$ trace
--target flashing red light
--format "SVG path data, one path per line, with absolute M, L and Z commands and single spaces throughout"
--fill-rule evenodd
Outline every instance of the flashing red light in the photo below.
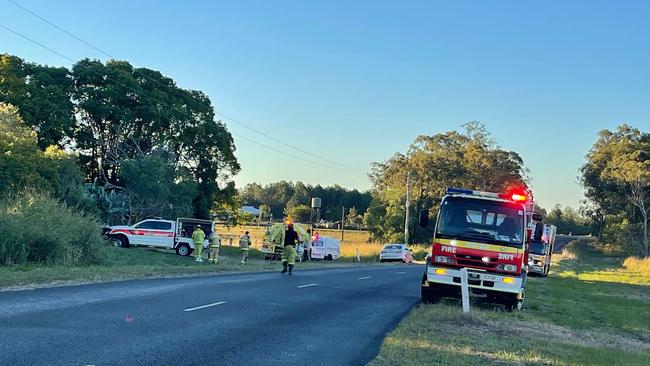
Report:
M 511 199 L 514 201 L 526 201 L 527 199 L 528 198 L 524 195 L 518 194 L 512 194 Z

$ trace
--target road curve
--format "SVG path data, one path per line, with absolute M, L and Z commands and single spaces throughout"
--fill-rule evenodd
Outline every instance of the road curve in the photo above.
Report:
M 0 294 L 0 365 L 169 365 L 205 365 L 209 364 L 242 365 L 258 364 L 271 365 L 362 365 L 374 357 L 383 338 L 419 300 L 419 281 L 423 268 L 416 265 L 380 265 L 337 269 L 298 271 L 291 277 L 277 273 L 253 273 L 190 278 L 142 280 L 8 292 Z

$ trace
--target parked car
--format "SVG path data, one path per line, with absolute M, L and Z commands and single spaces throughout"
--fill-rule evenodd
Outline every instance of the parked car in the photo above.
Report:
M 325 237 L 320 237 L 311 243 L 311 259 L 318 259 L 327 260 L 329 261 L 337 259 L 340 257 L 340 241 L 336 239 Z
M 391 244 L 386 244 L 382 250 L 380 254 L 380 262 L 393 261 L 401 261 L 404 263 L 412 263 L 413 259 L 412 251 L 407 245 L 398 243 L 393 243 Z
M 147 219 L 130 226 L 111 226 L 105 235 L 114 242 L 116 246 L 127 248 L 131 246 L 143 246 L 170 249 L 174 249 L 180 256 L 189 256 L 194 249 L 194 245 L 191 236 L 195 226 L 200 224 L 207 237 L 202 247 L 207 248 L 209 235 L 215 229 L 212 221 L 189 218 L 180 218 L 175 221 L 171 220 L 157 219 Z

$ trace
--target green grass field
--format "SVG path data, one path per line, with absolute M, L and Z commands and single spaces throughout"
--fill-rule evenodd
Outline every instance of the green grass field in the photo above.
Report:
M 556 262 L 548 278 L 532 277 L 528 282 L 525 308 L 521 312 L 509 313 L 499 307 L 487 304 L 473 304 L 471 315 L 463 315 L 459 301 L 447 300 L 435 305 L 417 306 L 384 341 L 380 353 L 371 365 L 587 365 L 650 365 L 650 260 L 626 259 L 622 256 L 607 255 L 593 242 L 572 242 L 563 255 L 553 256 Z
M 238 247 L 221 246 L 219 261 L 217 265 L 208 262 L 200 263 L 195 263 L 193 257 L 182 257 L 177 255 L 172 251 L 138 247 L 128 249 L 111 247 L 107 249 L 107 255 L 102 264 L 85 266 L 61 266 L 30 264 L 24 265 L 0 266 L 0 290 L 35 286 L 95 282 L 129 279 L 189 275 L 197 275 L 236 272 L 271 271 L 280 269 L 279 262 L 264 261 L 262 252 L 254 249 L 249 251 L 249 257 L 247 265 L 240 265 L 240 251 Z M 339 261 L 327 262 L 318 261 L 299 263 L 297 269 L 325 267 L 348 266 L 352 265 L 352 258 L 343 258 Z M 204 258 L 208 255 L 204 249 Z M 365 263 L 374 263 L 371 259 Z

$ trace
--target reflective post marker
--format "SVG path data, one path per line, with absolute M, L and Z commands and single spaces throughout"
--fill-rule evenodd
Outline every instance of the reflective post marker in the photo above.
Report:
M 461 271 L 461 288 L 462 300 L 463 312 L 465 313 L 469 313 L 470 311 L 469 295 L 468 280 L 468 275 L 467 268 L 461 268 L 460 273 Z

